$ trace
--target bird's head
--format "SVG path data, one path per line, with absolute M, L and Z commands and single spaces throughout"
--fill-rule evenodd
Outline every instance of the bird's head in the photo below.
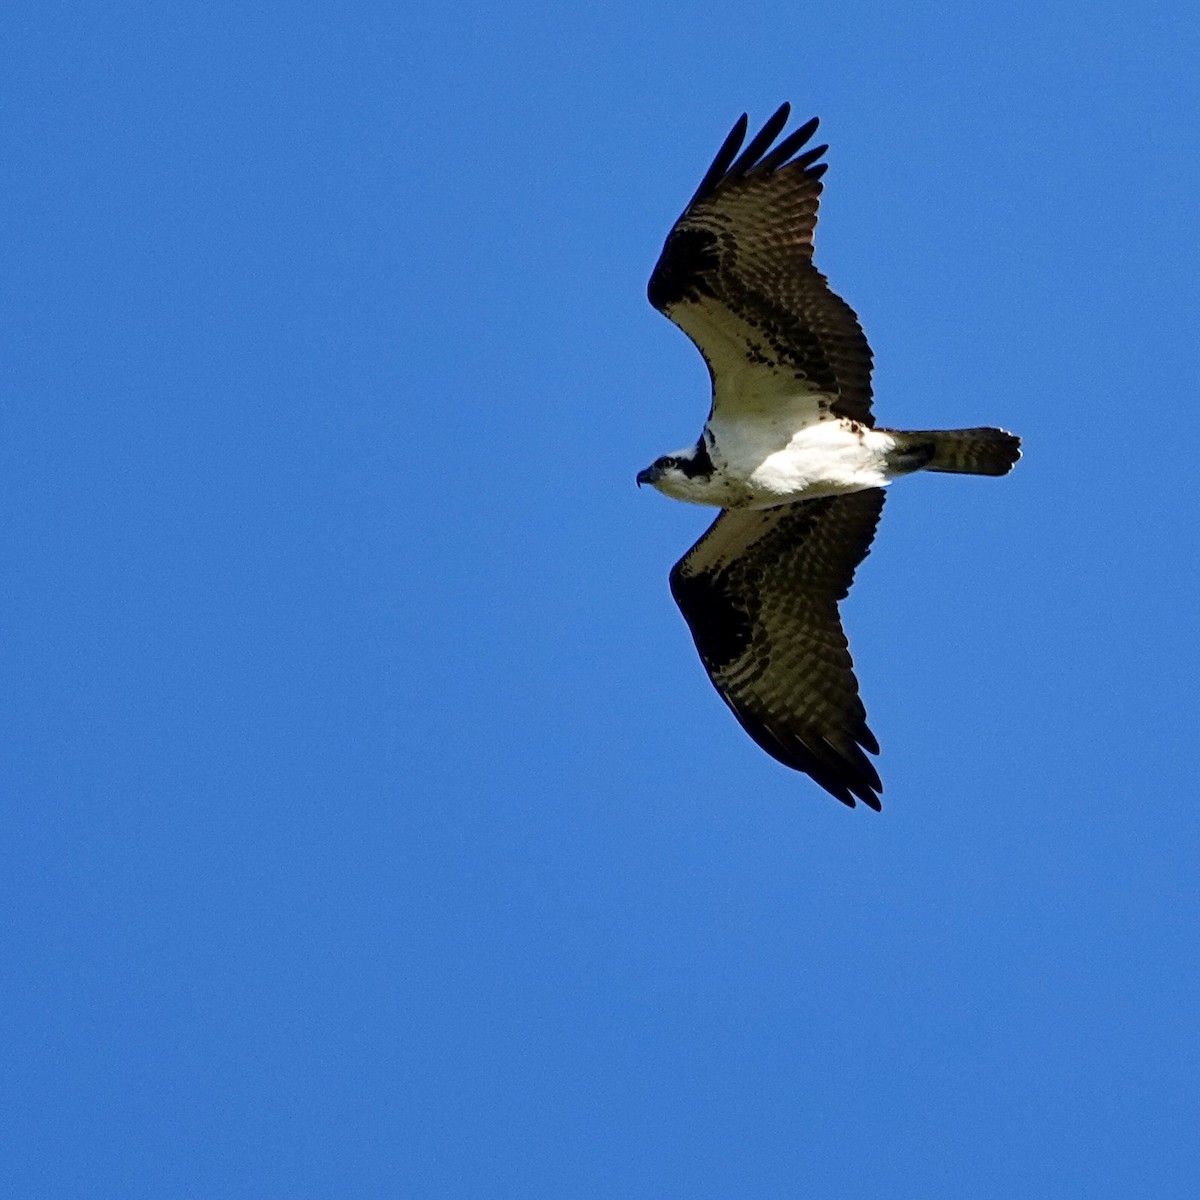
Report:
M 715 468 L 705 443 L 702 439 L 698 444 L 687 449 L 660 457 L 637 475 L 637 485 L 648 484 L 663 493 L 676 499 L 698 503 L 714 503 L 710 498 Z

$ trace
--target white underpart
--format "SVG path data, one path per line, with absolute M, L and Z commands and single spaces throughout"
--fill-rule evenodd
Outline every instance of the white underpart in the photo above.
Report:
M 886 456 L 897 444 L 891 435 L 863 427 L 844 419 L 827 417 L 789 432 L 770 421 L 745 420 L 713 422 L 712 431 L 725 476 L 743 483 L 748 490 L 747 502 L 738 507 L 768 507 L 799 499 L 840 494 L 886 485 L 896 476 L 888 469 Z
M 655 485 L 661 492 L 683 501 L 729 508 L 764 509 L 797 500 L 848 493 L 888 484 L 898 473 L 888 467 L 887 456 L 896 446 L 896 439 L 888 433 L 864 427 L 852 421 L 821 413 L 820 397 L 811 392 L 798 395 L 739 396 L 740 404 L 718 403 L 703 434 L 716 470 L 711 477 L 689 477 L 678 471 L 667 472 Z M 690 457 L 690 450 L 675 457 Z

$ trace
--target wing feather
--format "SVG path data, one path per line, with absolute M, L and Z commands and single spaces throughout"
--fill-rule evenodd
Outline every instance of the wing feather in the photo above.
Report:
M 797 502 L 770 510 L 725 510 L 671 572 L 671 588 L 714 686 L 750 736 L 780 763 L 805 773 L 842 802 L 853 807 L 856 798 L 879 810 L 882 783 L 866 752 L 878 754 L 879 744 L 868 727 L 838 609 L 872 541 L 885 499 L 882 488 L 847 495 Z
M 689 203 L 689 208 L 709 193 L 712 189 L 726 174 L 735 158 L 748 130 L 748 115 L 743 113 L 730 131 Z
M 747 146 L 730 170 L 729 175 L 733 177 L 740 177 L 756 164 L 786 125 L 790 114 L 790 105 L 785 102 L 768 120 Z
M 703 354 L 713 377 L 713 413 L 735 416 L 740 409 L 809 397 L 805 410 L 811 420 L 829 412 L 870 424 L 872 353 L 853 310 L 833 292 L 812 262 L 814 232 L 825 165 L 816 161 L 828 147 L 818 146 L 799 154 L 817 128 L 816 117 L 771 146 L 786 126 L 791 109 L 785 103 L 742 150 L 749 123 L 744 114 L 734 126 L 690 202 L 669 235 L 648 286 L 649 301 L 686 332 Z

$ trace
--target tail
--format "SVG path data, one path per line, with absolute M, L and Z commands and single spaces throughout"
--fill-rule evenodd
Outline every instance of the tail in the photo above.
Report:
M 887 431 L 896 439 L 897 447 L 889 456 L 899 470 L 927 470 L 940 472 L 1000 476 L 1008 474 L 1020 456 L 1020 439 L 1004 430 L 987 427 L 942 431 Z

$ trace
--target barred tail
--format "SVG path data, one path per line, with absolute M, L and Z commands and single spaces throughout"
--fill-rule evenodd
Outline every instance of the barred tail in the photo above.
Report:
M 897 441 L 897 450 L 893 453 L 902 469 L 999 476 L 1008 474 L 1020 456 L 1020 439 L 1004 430 L 988 427 L 978 427 L 958 430 L 901 432 L 888 430 Z

